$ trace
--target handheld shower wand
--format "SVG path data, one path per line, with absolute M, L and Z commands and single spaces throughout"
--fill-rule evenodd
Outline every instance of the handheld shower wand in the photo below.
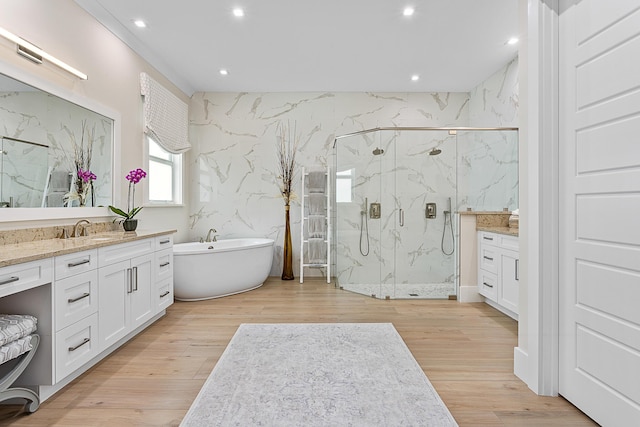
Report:
M 370 250 L 368 230 L 368 219 L 367 214 L 368 202 L 368 198 L 365 197 L 364 206 L 360 213 L 361 217 L 360 226 L 360 237 L 359 246 L 361 255 L 368 256 Z M 363 235 L 366 231 L 366 251 L 363 247 Z
M 443 210 L 444 221 L 444 225 L 441 243 L 441 249 L 444 254 L 448 256 L 453 254 L 455 249 L 455 239 L 453 231 L 452 218 L 452 211 L 451 213 L 452 207 L 451 199 L 449 196 L 448 201 L 448 210 Z M 450 252 L 446 251 L 444 243 L 447 226 L 447 217 L 449 220 L 449 225 L 451 236 L 451 248 Z

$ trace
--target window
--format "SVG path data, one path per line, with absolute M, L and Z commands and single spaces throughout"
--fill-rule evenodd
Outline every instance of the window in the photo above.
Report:
M 352 178 L 353 168 L 348 170 L 336 172 L 336 203 L 348 203 L 352 201 Z
M 172 154 L 165 150 L 155 141 L 151 137 L 147 135 L 148 149 L 148 200 L 150 204 L 182 204 L 182 168 L 183 158 L 182 154 Z

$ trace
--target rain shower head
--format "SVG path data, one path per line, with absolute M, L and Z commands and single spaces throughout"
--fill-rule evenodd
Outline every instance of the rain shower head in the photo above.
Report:
M 431 156 L 435 156 L 441 154 L 442 150 L 434 147 L 435 148 L 432 148 L 428 154 Z
M 384 150 L 380 148 L 377 148 L 373 150 L 373 155 L 380 155 L 384 153 Z

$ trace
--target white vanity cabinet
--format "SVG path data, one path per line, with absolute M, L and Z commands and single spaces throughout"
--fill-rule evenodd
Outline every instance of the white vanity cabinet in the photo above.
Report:
M 114 344 L 151 318 L 157 313 L 157 305 L 152 290 L 152 277 L 154 269 L 153 265 L 155 244 L 153 238 L 119 245 L 99 248 L 100 267 L 98 272 L 99 294 L 99 315 L 100 348 L 104 350 Z
M 78 240 L 78 251 L 32 261 L 20 262 L 0 268 L 0 312 L 12 314 L 31 314 L 38 318 L 38 330 L 41 340 L 37 353 L 27 369 L 19 379 L 17 384 L 37 388 L 42 402 L 163 315 L 166 308 L 173 303 L 173 240 L 170 234 L 149 233 L 148 237 L 134 234 L 131 238 L 121 234 L 114 235 L 112 244 L 99 243 L 91 247 L 91 239 L 87 239 L 86 250 Z M 56 247 L 57 241 L 50 244 Z
M 154 258 L 154 284 L 155 282 L 154 294 L 155 302 L 157 310 L 163 310 L 173 303 L 174 298 L 173 281 L 173 251 L 172 247 L 173 243 L 172 236 L 161 236 L 156 238 L 156 250 Z
M 54 258 L 55 284 L 53 288 L 55 327 L 55 375 L 56 381 L 60 381 L 68 375 L 89 361 L 99 353 L 98 328 L 98 298 L 97 249 L 84 251 L 60 256 Z
M 518 320 L 519 268 L 518 237 L 483 231 L 478 231 L 478 292 L 485 297 L 485 302 L 513 318 Z

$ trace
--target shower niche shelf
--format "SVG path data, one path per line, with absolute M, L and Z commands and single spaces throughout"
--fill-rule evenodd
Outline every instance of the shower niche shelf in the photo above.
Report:
M 330 221 L 330 176 L 329 169 L 309 171 L 302 167 L 301 180 L 301 215 L 300 268 L 300 283 L 304 282 L 304 268 L 324 268 L 328 284 L 331 280 L 330 265 L 330 238 L 331 234 Z

